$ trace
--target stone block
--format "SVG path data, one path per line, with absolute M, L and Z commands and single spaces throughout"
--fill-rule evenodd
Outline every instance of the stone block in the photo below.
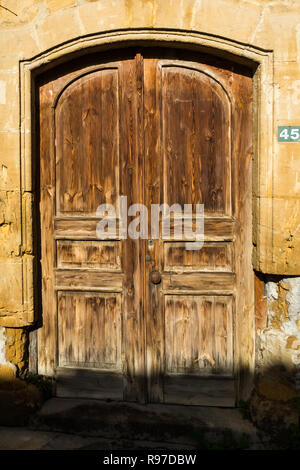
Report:
M 22 264 L 20 259 L 17 260 L 5 259 L 1 261 L 1 274 L 0 291 L 0 316 L 1 324 L 3 324 L 3 319 L 8 316 L 10 316 L 18 318 L 23 313 L 22 298 Z M 2 274 L 5 273 L 5 276 Z
M 300 110 L 300 62 L 283 61 L 283 62 L 276 63 L 276 67 L 274 69 L 274 82 L 275 86 L 274 105 L 274 118 L 278 124 L 282 123 L 282 125 L 291 125 L 296 124 L 296 121 L 300 122 L 299 118 Z
M 154 2 L 155 4 L 153 8 L 153 26 L 163 28 L 179 28 L 196 30 L 201 23 L 202 25 L 203 17 L 203 0 L 189 0 L 185 1 L 165 0 L 165 2 Z
M 295 198 L 285 199 L 287 198 L 274 198 L 273 203 L 273 259 L 274 273 L 283 274 L 290 274 L 299 275 L 300 265 L 299 267 L 300 251 L 299 217 L 299 208 L 300 206 L 299 199 Z
M 21 255 L 20 254 L 21 239 L 20 214 L 20 193 L 17 191 L 2 191 L 0 193 L 0 259 L 5 257 L 9 258 Z
M 8 191 L 19 190 L 20 184 L 20 160 L 19 156 L 20 150 L 20 138 L 18 132 L 0 131 L 0 191 Z M 5 200 L 8 198 L 7 192 Z M 1 200 L 0 203 L 1 211 L 3 207 L 1 207 Z M 1 104 L 0 106 L 0 114 L 1 112 Z M 12 209 L 11 205 L 9 209 Z
M 15 63 L 17 65 L 19 60 L 27 59 L 37 54 L 41 51 L 39 44 L 39 39 L 36 34 L 34 26 L 26 28 L 25 32 L 22 28 L 13 30 L 0 29 L 0 38 L 1 50 L 6 52 L 6 60 L 8 60 L 12 57 L 14 57 Z
M 45 50 L 51 47 L 64 43 L 64 42 L 81 36 L 82 34 L 82 29 L 77 15 L 74 8 L 66 9 L 57 11 L 51 15 L 47 16 L 36 24 L 36 34 L 39 39 L 39 43 L 42 50 Z
M 276 142 L 274 146 L 275 153 L 274 160 L 274 170 L 273 193 L 273 197 L 281 199 L 298 198 L 298 204 L 300 204 L 300 151 L 299 153 L 300 143 L 292 143 Z M 291 214 L 291 216 L 299 221 L 299 213 L 293 209 L 293 213 L 287 214 L 288 218 Z M 295 119 L 295 125 L 300 126 L 300 119 Z M 290 208 L 294 208 L 294 204 L 290 204 Z
M 194 18 L 192 21 L 193 28 L 205 32 L 226 38 L 227 37 L 242 43 L 252 43 L 257 28 L 261 21 L 263 8 L 262 2 L 254 2 L 230 0 L 216 0 L 214 1 L 206 0 L 201 1 L 201 11 L 194 14 Z M 191 24 L 185 25 L 190 28 Z
M 300 24 L 299 3 L 290 1 L 288 4 L 284 2 L 276 2 L 272 4 L 267 4 L 271 2 L 265 2 L 262 19 L 257 26 L 252 38 L 252 45 L 275 51 L 274 52 L 275 61 L 295 61 L 299 60 L 299 45 L 300 41 L 299 30 Z
M 5 347 L 5 352 L 6 360 L 11 364 L 15 366 L 19 374 L 21 374 L 25 371 L 28 366 L 28 334 L 26 330 L 21 328 L 6 328 L 5 333 L 6 338 Z
M 29 23 L 33 21 L 38 15 L 43 8 L 43 3 L 35 0 L 24 0 L 17 2 L 14 0 L 6 0 L 0 9 L 0 28 L 14 29 L 25 26 Z
M 79 20 L 85 34 L 95 33 L 100 30 L 109 30 L 129 27 L 129 18 L 126 12 L 125 3 L 123 0 L 120 1 L 112 0 L 113 1 L 105 0 L 100 2 L 86 2 L 79 5 L 77 9 Z
M 14 130 L 18 133 L 19 123 L 19 78 L 18 69 L 15 67 L 6 71 L 0 71 L 0 131 L 9 131 Z M 0 143 L 0 149 L 2 149 L 2 145 Z
M 70 7 L 72 7 L 76 5 L 76 0 L 46 0 L 47 7 L 49 12 L 52 13 L 56 12 L 56 11 Z

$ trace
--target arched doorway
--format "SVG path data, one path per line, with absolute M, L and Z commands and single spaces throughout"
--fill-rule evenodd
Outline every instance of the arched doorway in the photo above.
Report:
M 57 395 L 222 406 L 234 406 L 236 398 L 236 378 L 240 364 L 237 329 L 246 308 L 253 305 L 253 274 L 251 264 L 251 213 L 252 74 L 244 67 L 199 53 L 159 48 L 137 48 L 103 54 L 99 53 L 57 68 L 41 76 L 38 80 L 40 120 L 40 192 L 43 325 L 38 334 L 38 354 L 39 372 L 57 376 Z M 202 250 L 185 250 L 186 237 L 169 239 L 160 232 L 158 239 L 136 239 L 116 237 L 101 241 L 96 234 L 98 204 L 106 203 L 114 205 L 119 218 L 118 196 L 126 196 L 128 206 L 138 202 L 150 209 L 151 204 L 204 204 L 205 218 L 204 226 L 205 242 Z M 157 281 L 150 275 L 154 270 L 160 274 Z

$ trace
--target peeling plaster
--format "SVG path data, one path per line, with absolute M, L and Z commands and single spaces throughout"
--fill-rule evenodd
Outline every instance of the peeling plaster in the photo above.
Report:
M 286 299 L 289 303 L 288 311 L 291 318 L 295 320 L 300 320 L 300 277 L 294 277 L 292 278 L 288 278 L 284 281 L 290 285 L 290 289 L 286 296 Z
M 6 366 L 6 369 L 11 368 L 12 370 L 15 375 L 17 370 L 15 365 L 10 362 L 6 360 L 6 342 L 7 338 L 5 334 L 5 328 L 0 326 L 0 369 L 2 365 L 3 366 Z M 2 373 L 0 371 L 0 379 L 1 377 Z
M 278 298 L 277 283 L 272 281 L 270 281 L 265 284 L 265 291 L 268 302 L 275 300 L 279 299 Z
M 265 282 L 265 294 L 267 298 L 267 327 L 258 332 L 257 341 L 257 364 L 258 368 L 262 374 L 277 363 L 282 365 L 292 373 L 293 381 L 296 389 L 300 391 L 300 277 L 281 278 L 277 283 L 273 279 Z
M 5 342 L 6 340 L 5 335 L 5 331 L 4 327 L 0 327 L 0 365 L 7 365 L 7 362 L 5 356 Z

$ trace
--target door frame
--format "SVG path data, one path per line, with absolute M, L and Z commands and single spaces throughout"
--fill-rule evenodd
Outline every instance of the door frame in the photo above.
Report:
M 199 33 L 157 30 L 150 31 L 146 30 L 123 30 L 106 33 L 99 33 L 95 35 L 77 39 L 66 44 L 58 46 L 30 60 L 20 61 L 20 70 L 21 92 L 20 98 L 21 114 L 20 126 L 21 178 L 21 194 L 25 194 L 21 205 L 23 253 L 32 253 L 37 256 L 24 256 L 22 260 L 23 284 L 23 313 L 20 326 L 31 325 L 40 321 L 39 285 L 36 281 L 38 277 L 38 247 L 39 241 L 35 221 L 38 216 L 38 211 L 33 202 L 36 191 L 39 189 L 36 183 L 36 131 L 36 106 L 35 83 L 36 77 L 41 73 L 60 64 L 89 53 L 112 49 L 147 45 L 167 47 L 175 47 L 202 52 L 247 65 L 253 69 L 253 96 L 254 118 L 253 134 L 254 152 L 253 179 L 253 193 L 258 196 L 265 192 L 264 181 L 270 181 L 267 177 L 272 171 L 272 161 L 269 157 L 273 139 L 272 131 L 273 125 L 272 107 L 268 98 L 273 91 L 273 53 L 266 51 L 227 40 Z M 244 322 L 238 322 L 236 336 L 247 339 L 240 344 L 237 376 L 237 400 L 247 399 L 252 389 L 255 355 L 255 327 L 254 322 L 255 310 L 253 302 L 247 313 L 253 326 L 251 334 L 247 324 L 243 329 Z M 272 248 L 269 232 L 258 229 L 262 218 L 272 226 L 272 212 L 260 204 L 260 197 L 255 197 L 252 204 L 254 249 L 253 254 L 254 270 L 259 268 L 261 243 Z M 259 137 L 264 133 L 264 141 Z

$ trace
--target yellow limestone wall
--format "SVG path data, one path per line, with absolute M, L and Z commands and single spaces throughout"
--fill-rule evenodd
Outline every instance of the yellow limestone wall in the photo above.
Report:
M 254 266 L 258 271 L 287 275 L 300 275 L 299 199 L 300 185 L 300 143 L 277 143 L 277 125 L 300 125 L 300 2 L 295 0 L 111 0 L 6 0 L 1 2 L 0 15 L 0 256 L 1 267 L 0 288 L 0 324 L 7 326 L 24 326 L 32 321 L 32 287 L 24 281 L 24 264 L 30 268 L 32 254 L 30 218 L 31 206 L 31 190 L 25 187 L 20 194 L 20 106 L 20 61 L 27 60 L 70 40 L 103 31 L 143 29 L 168 29 L 206 33 L 214 37 L 241 43 L 245 49 L 250 46 L 265 50 L 272 51 L 274 80 L 273 95 L 268 98 L 273 106 L 273 140 L 268 142 L 269 153 L 263 164 L 265 168 L 256 170 L 256 179 L 264 178 L 258 187 L 254 182 L 254 245 L 253 256 Z M 24 289 L 29 306 L 24 314 Z M 26 212 L 26 226 L 20 229 Z M 263 141 L 265 137 L 263 133 L 258 137 Z M 25 128 L 24 132 L 31 132 Z
M 228 42 L 232 45 L 237 44 L 245 53 L 252 48 L 270 54 L 271 86 L 266 97 L 263 81 L 257 91 L 257 107 L 262 99 L 267 100 L 273 116 L 267 137 L 264 121 L 270 117 L 268 112 L 258 120 L 258 139 L 261 143 L 254 153 L 255 162 L 253 201 L 254 242 L 253 255 L 254 268 L 260 272 L 285 276 L 300 275 L 300 239 L 299 235 L 300 211 L 299 195 L 300 191 L 300 143 L 277 143 L 277 125 L 300 125 L 300 0 L 294 0 L 17 0 L 2 0 L 0 10 L 0 281 L 0 325 L 10 328 L 20 328 L 34 322 L 33 292 L 34 286 L 30 281 L 33 258 L 31 224 L 32 186 L 20 183 L 25 179 L 21 169 L 21 157 L 24 138 L 30 135 L 30 129 L 23 121 L 21 109 L 30 90 L 20 86 L 22 61 L 29 61 L 73 40 L 80 44 L 84 37 L 111 31 L 128 31 L 147 30 L 150 37 L 156 30 L 164 31 L 165 39 L 169 36 L 166 29 L 176 31 L 182 35 L 201 34 L 214 41 L 214 46 Z M 24 359 L 13 353 L 10 347 L 9 361 L 23 366 Z M 260 148 L 264 148 L 264 158 L 260 154 Z

